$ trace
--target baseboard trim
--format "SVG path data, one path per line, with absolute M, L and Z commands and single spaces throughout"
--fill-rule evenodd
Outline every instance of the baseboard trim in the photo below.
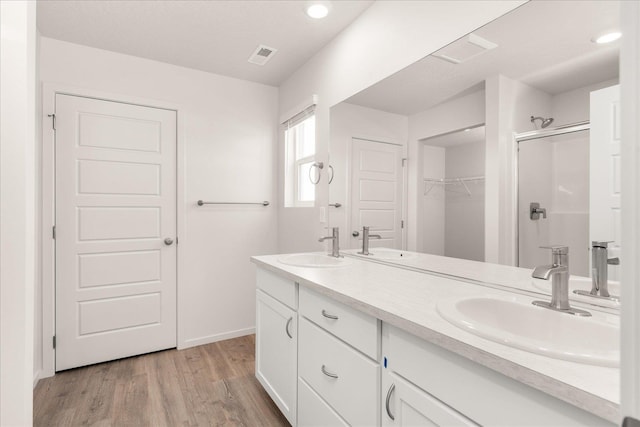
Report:
M 249 328 L 233 331 L 197 338 L 187 339 L 182 343 L 178 344 L 178 350 L 184 349 L 201 345 L 208 344 L 216 342 L 248 335 L 255 334 L 255 327 Z
M 41 370 L 37 370 L 39 371 L 34 372 L 33 385 L 34 390 L 36 386 L 40 379 L 42 371 Z

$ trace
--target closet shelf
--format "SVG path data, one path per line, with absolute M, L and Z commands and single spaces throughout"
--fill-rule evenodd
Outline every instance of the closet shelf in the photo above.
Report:
M 471 191 L 466 183 L 474 183 L 484 181 L 485 177 L 483 176 L 473 176 L 471 177 L 440 178 L 424 178 L 424 195 L 426 196 L 435 186 L 440 185 L 447 191 L 465 194 L 471 197 Z M 462 186 L 465 191 L 458 191 L 451 188 L 453 186 Z

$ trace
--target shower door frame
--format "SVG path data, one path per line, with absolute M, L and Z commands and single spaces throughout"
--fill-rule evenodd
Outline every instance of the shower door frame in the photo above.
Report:
M 513 256 L 516 266 L 520 266 L 519 247 L 520 239 L 519 232 L 520 228 L 519 213 L 518 211 L 519 203 L 519 143 L 522 142 L 573 133 L 583 131 L 590 130 L 590 121 L 586 120 L 570 124 L 562 125 L 555 127 L 519 133 L 514 133 L 513 138 L 513 174 L 512 178 L 515 185 L 513 185 L 513 198 L 514 202 L 512 208 L 512 213 L 514 228 L 515 243 L 513 249 Z

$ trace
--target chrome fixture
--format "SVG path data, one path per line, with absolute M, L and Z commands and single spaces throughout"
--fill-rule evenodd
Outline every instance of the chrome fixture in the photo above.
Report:
M 206 202 L 202 200 L 198 200 L 197 203 L 198 206 L 209 205 L 258 205 L 267 206 L 271 203 L 269 201 L 257 202 Z
M 549 126 L 554 120 L 554 119 L 550 117 L 550 118 L 537 117 L 531 116 L 531 121 L 535 126 L 535 121 L 538 120 L 542 121 L 541 122 L 541 128 L 545 128 Z
M 533 203 L 530 203 L 530 219 L 533 220 L 539 220 L 541 214 L 543 219 L 547 218 L 546 208 L 540 208 L 540 203 L 535 202 L 531 202 Z
M 619 265 L 620 261 L 618 257 L 612 258 L 608 258 L 608 244 L 612 241 L 592 241 L 592 287 L 591 291 L 575 290 L 574 293 L 581 295 L 586 295 L 610 300 L 619 301 L 619 297 L 610 295 L 608 288 L 608 265 Z
M 313 185 L 317 185 L 319 182 L 321 177 L 321 173 L 324 167 L 324 163 L 322 162 L 314 162 L 310 167 L 308 172 L 310 181 Z M 312 173 L 314 169 L 316 169 L 317 167 L 317 177 L 315 180 L 312 176 Z
M 332 203 L 334 204 L 329 204 L 330 207 L 340 208 L 343 205 L 340 203 Z
M 363 255 L 370 255 L 369 250 L 369 240 L 372 238 L 377 239 L 381 239 L 382 237 L 381 235 L 375 234 L 370 234 L 369 229 L 370 231 L 370 226 L 363 226 L 362 247 L 362 251 L 357 253 Z M 357 237 L 357 232 L 353 232 L 354 237 Z
M 588 311 L 572 308 L 569 303 L 568 295 L 569 283 L 569 270 L 568 272 L 569 258 L 568 253 L 570 249 L 566 246 L 552 246 L 543 248 L 552 249 L 552 265 L 539 266 L 534 269 L 531 277 L 547 280 L 551 277 L 552 283 L 552 296 L 550 302 L 542 301 L 532 301 L 534 305 L 560 312 L 581 316 L 592 316 Z
M 337 227 L 333 227 L 332 230 L 332 235 L 319 238 L 318 242 L 322 242 L 326 240 L 333 240 L 332 245 L 332 249 L 331 256 L 338 258 L 340 257 L 339 250 L 339 228 Z

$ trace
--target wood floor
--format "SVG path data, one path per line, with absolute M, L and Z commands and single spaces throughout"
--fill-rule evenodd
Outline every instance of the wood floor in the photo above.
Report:
M 288 426 L 289 424 L 254 377 L 254 358 L 255 336 L 251 335 L 179 351 L 169 350 L 75 369 L 58 373 L 54 377 L 40 380 L 34 392 L 34 426 L 210 426 Z

